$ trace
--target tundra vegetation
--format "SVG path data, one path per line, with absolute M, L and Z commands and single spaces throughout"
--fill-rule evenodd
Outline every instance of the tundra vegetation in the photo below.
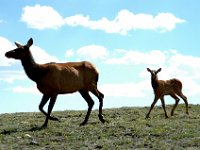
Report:
M 60 122 L 49 122 L 49 127 L 41 129 L 39 125 L 43 123 L 43 115 L 40 113 L 26 113 L 4 114 L 0 114 L 0 149 L 4 150 L 19 149 L 19 150 L 28 149 L 39 149 L 43 150 L 48 149 L 119 149 L 138 149 L 142 148 L 149 149 L 200 149 L 200 105 L 189 105 L 190 114 L 186 115 L 184 111 L 185 105 L 181 104 L 177 106 L 176 111 L 172 117 L 165 119 L 162 114 L 163 110 L 161 106 L 156 106 L 152 112 L 152 117 L 146 120 L 144 116 L 150 107 L 140 108 L 133 107 L 133 108 L 104 109 L 104 114 L 107 121 L 103 124 L 99 122 L 97 117 L 98 113 L 98 110 L 94 110 L 91 114 L 90 118 L 91 118 L 86 126 L 79 126 L 79 123 L 87 111 L 70 111 L 54 112 L 52 113 L 60 118 Z M 168 104 L 165 109 L 170 110 L 173 106 Z

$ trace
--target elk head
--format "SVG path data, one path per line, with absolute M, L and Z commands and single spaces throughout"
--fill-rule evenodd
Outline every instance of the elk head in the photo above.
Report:
M 15 42 L 15 44 L 17 47 L 16 49 L 9 51 L 5 53 L 5 56 L 8 58 L 20 59 L 20 60 L 27 57 L 27 55 L 30 55 L 29 47 L 33 44 L 33 40 L 34 39 L 30 38 L 26 45 L 20 45 L 19 43 Z
M 156 79 L 157 78 L 157 74 L 161 71 L 161 68 L 160 68 L 157 70 L 152 70 L 148 68 L 147 67 L 147 71 L 151 73 L 151 75 L 152 79 Z

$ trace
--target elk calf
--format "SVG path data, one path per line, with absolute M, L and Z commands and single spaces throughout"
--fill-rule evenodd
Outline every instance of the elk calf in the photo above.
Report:
M 175 99 L 175 103 L 174 107 L 173 107 L 171 112 L 171 116 L 173 116 L 175 108 L 176 108 L 178 104 L 180 99 L 179 100 L 178 96 L 182 98 L 184 100 L 186 107 L 186 114 L 190 114 L 188 112 L 188 106 L 187 97 L 183 95 L 182 90 L 182 85 L 181 81 L 177 79 L 163 80 L 158 80 L 157 74 L 161 71 L 161 68 L 160 68 L 157 70 L 152 70 L 148 68 L 147 67 L 147 71 L 151 73 L 151 81 L 152 87 L 154 91 L 155 97 L 150 109 L 147 115 L 146 114 L 146 118 L 149 118 L 149 116 L 151 112 L 159 98 L 161 100 L 162 106 L 164 110 L 165 116 L 167 119 L 168 117 L 165 107 L 165 103 L 164 98 L 165 95 L 169 95 L 173 98 Z
M 93 93 L 99 100 L 99 113 L 98 117 L 103 124 L 105 121 L 102 114 L 103 101 L 104 95 L 97 89 L 97 85 L 98 79 L 99 74 L 94 65 L 89 62 L 84 61 L 82 62 L 55 63 L 39 64 L 35 62 L 30 50 L 29 49 L 33 42 L 32 38 L 30 38 L 26 45 L 22 45 L 15 43 L 17 47 L 16 49 L 10 51 L 5 54 L 6 57 L 21 60 L 22 65 L 28 77 L 36 83 L 38 89 L 43 95 L 41 102 L 39 106 L 39 110 L 47 117 L 42 127 L 47 127 L 48 119 L 58 121 L 58 119 L 50 115 L 56 101 L 58 94 L 72 93 L 78 91 L 88 104 L 88 110 L 84 120 L 80 125 L 85 125 L 87 122 L 91 111 L 94 104 L 94 102 L 89 94 L 89 92 Z M 48 102 L 49 98 L 50 100 L 48 108 L 48 113 L 43 110 L 44 105 Z

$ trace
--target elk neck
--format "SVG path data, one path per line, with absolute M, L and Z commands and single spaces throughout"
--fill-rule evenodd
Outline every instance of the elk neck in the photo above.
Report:
M 25 58 L 21 59 L 22 65 L 23 66 L 26 73 L 29 78 L 34 81 L 37 82 L 38 78 L 39 80 L 41 70 L 40 70 L 39 66 L 35 61 L 30 51 L 30 54 Z
M 154 90 L 155 91 L 158 86 L 158 77 L 156 76 L 153 77 L 152 75 L 151 80 L 152 87 Z

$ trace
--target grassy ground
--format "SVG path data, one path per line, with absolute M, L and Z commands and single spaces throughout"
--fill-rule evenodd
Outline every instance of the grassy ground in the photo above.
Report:
M 190 105 L 190 115 L 185 114 L 185 105 L 179 105 L 174 116 L 167 119 L 164 118 L 163 108 L 157 107 L 152 111 L 151 118 L 146 120 L 145 116 L 149 108 L 136 108 L 104 109 L 104 115 L 107 121 L 105 124 L 100 123 L 97 116 L 98 110 L 92 111 L 88 124 L 85 126 L 78 126 L 83 121 L 86 111 L 73 111 L 53 112 L 54 115 L 60 118 L 60 122 L 56 122 L 50 121 L 48 128 L 44 129 L 40 128 L 44 121 L 44 116 L 40 113 L 26 113 L 4 114 L 0 114 L 0 149 L 5 150 L 18 149 L 22 150 L 23 149 L 39 149 L 43 150 L 50 149 L 54 150 L 75 149 L 143 149 L 200 149 L 200 105 Z M 172 106 L 167 106 L 168 115 L 170 113 Z

